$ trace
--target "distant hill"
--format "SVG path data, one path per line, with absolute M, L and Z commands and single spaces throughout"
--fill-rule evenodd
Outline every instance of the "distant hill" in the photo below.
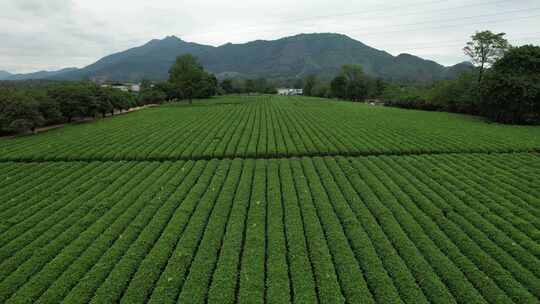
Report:
M 250 78 L 260 77 L 273 78 L 294 78 L 314 74 L 328 78 L 335 76 L 343 64 L 360 64 L 368 74 L 391 80 L 414 81 L 428 81 L 452 78 L 460 71 L 470 68 L 470 64 L 464 63 L 451 67 L 446 67 L 432 61 L 408 54 L 402 54 L 396 57 L 384 51 L 375 49 L 345 35 L 325 33 L 326 34 L 302 34 L 271 41 L 259 40 L 243 44 L 227 44 L 217 47 L 186 42 L 174 36 L 170 36 L 160 40 L 152 40 L 144 45 L 105 57 L 82 69 L 66 71 L 45 77 L 68 80 L 89 79 L 97 80 L 138 81 L 143 79 L 162 80 L 168 78 L 168 70 L 178 55 L 190 53 L 197 57 L 207 70 L 214 73 L 221 78 L 232 76 Z
M 460 73 L 471 71 L 474 67 L 473 63 L 467 62 L 464 62 L 457 64 L 447 68 L 445 78 L 451 78 L 449 79 L 456 78 Z
M 78 70 L 77 68 L 65 68 L 60 70 L 54 71 L 40 71 L 32 73 L 24 74 L 11 74 L 3 80 L 28 80 L 49 79 L 54 78 L 55 76 L 71 72 Z
M 125 81 L 139 81 L 143 79 L 158 80 L 166 79 L 168 76 L 168 71 L 178 55 L 189 53 L 199 57 L 202 52 L 213 49 L 214 47 L 185 42 L 173 36 L 160 40 L 155 39 L 142 46 L 134 48 L 118 53 L 107 56 L 88 66 L 82 69 L 58 75 L 56 78 L 69 80 L 76 79 L 112 80 Z
M 0 80 L 5 80 L 9 78 L 11 75 L 12 77 L 12 74 L 8 72 L 4 71 L 0 71 Z

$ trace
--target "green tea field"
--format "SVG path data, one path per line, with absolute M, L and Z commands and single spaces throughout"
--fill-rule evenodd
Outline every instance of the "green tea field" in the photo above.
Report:
M 0 303 L 398 303 L 540 303 L 540 127 L 510 126 L 488 123 L 474 116 L 406 110 L 302 97 L 228 96 L 186 104 L 171 104 L 85 124 L 73 125 L 36 135 L 0 139 Z

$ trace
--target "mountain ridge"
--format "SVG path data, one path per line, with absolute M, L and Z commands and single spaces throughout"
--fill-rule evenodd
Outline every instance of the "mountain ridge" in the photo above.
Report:
M 0 70 L 0 80 L 5 80 L 12 76 L 12 74 L 6 71 Z
M 49 79 L 61 74 L 67 73 L 75 71 L 80 69 L 73 67 L 68 67 L 70 68 L 65 68 L 58 70 L 52 71 L 48 71 L 44 70 L 30 73 L 11 74 L 6 80 L 30 80 L 30 79 L 34 80 Z
M 343 34 L 329 33 L 314 33 L 312 34 L 300 34 L 273 40 L 257 40 L 239 44 L 227 43 L 217 47 L 185 41 L 175 36 L 168 36 L 162 39 L 154 39 L 140 46 L 106 56 L 83 68 L 70 70 L 45 76 L 49 79 L 72 80 L 90 79 L 96 81 L 139 81 L 143 79 L 156 80 L 163 80 L 167 78 L 169 69 L 179 55 L 189 53 L 197 57 L 205 68 L 220 78 L 228 77 L 284 79 L 297 78 L 312 74 L 328 79 L 338 74 L 341 66 L 345 64 L 361 64 L 367 74 L 389 80 L 425 82 L 453 78 L 470 64 L 462 63 L 449 67 L 409 54 L 392 55 L 385 51 L 376 49 Z

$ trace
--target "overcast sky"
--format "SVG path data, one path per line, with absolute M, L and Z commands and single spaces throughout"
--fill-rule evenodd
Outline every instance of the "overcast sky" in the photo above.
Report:
M 143 44 L 152 39 L 175 35 L 187 41 L 217 46 L 228 42 L 242 43 L 258 39 L 270 40 L 301 33 L 324 32 L 338 32 L 395 55 L 406 52 L 449 65 L 466 60 L 461 50 L 471 34 L 476 30 L 488 29 L 499 32 L 504 31 L 512 44 L 517 45 L 528 43 L 540 44 L 540 0 L 444 0 L 405 0 L 387 1 L 371 0 L 254 0 L 230 1 L 208 0 L 0 0 L 0 69 L 12 72 L 28 72 L 45 69 L 52 70 L 67 67 L 82 67 L 92 63 L 104 56 Z

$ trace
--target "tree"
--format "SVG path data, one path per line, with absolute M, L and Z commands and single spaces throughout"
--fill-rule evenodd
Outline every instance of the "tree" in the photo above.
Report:
M 429 90 L 427 96 L 427 101 L 432 105 L 433 109 L 454 112 L 474 114 L 479 114 L 478 109 L 478 82 L 474 80 L 478 76 L 474 73 L 466 72 L 460 74 L 457 79 L 440 81 L 434 84 Z
M 431 105 L 427 104 L 427 97 L 426 97 L 428 90 L 423 87 L 408 85 L 399 85 L 394 83 L 386 86 L 382 97 L 385 103 L 385 105 L 398 107 L 403 108 L 410 108 L 427 110 L 431 110 L 433 109 Z
M 194 93 L 194 97 L 197 98 L 205 98 L 216 95 L 217 92 L 218 82 L 217 78 L 213 75 L 211 74 L 205 73 L 201 79 Z
M 153 87 L 155 88 L 151 88 L 147 89 L 141 91 L 139 95 L 139 105 L 156 104 L 164 103 L 162 102 L 167 99 L 167 94 L 161 90 L 158 90 L 160 89 Z
M 39 104 L 28 93 L 20 91 L 4 90 L 0 94 L 0 132 L 15 133 L 21 133 L 31 131 L 35 131 L 36 128 L 44 124 L 45 120 L 39 110 Z
M 332 80 L 332 81 L 330 85 L 331 89 L 331 93 L 333 97 L 339 98 L 342 99 L 346 98 L 347 84 L 347 79 L 345 76 L 341 75 L 336 77 Z
M 360 101 L 364 100 L 367 96 L 368 91 L 365 82 L 360 80 L 355 80 L 357 81 L 349 81 L 347 84 L 347 91 L 346 89 L 348 99 L 354 101 Z
M 354 82 L 363 81 L 364 77 L 363 68 L 359 65 L 343 65 L 341 69 L 341 75 L 342 75 L 346 78 L 348 82 Z
M 165 94 L 165 97 L 161 100 L 157 102 L 155 102 L 160 104 L 164 102 L 169 100 L 182 99 L 183 95 L 181 87 L 173 84 L 173 83 L 165 81 L 157 83 L 152 87 L 148 89 L 151 89 L 149 90 L 160 91 Z
M 97 108 L 94 108 L 95 100 L 92 93 L 89 92 L 88 88 L 85 84 L 77 83 L 72 83 L 68 84 L 59 84 L 49 89 L 48 94 L 51 98 L 55 99 L 58 103 L 62 114 L 69 122 L 75 117 L 80 117 L 85 116 Z
M 479 68 L 478 82 L 482 82 L 483 75 L 486 68 L 503 56 L 510 46 L 508 42 L 504 37 L 506 33 L 499 33 L 495 34 L 490 31 L 484 31 L 480 32 L 477 32 L 471 37 L 472 41 L 468 42 L 466 47 L 463 49 L 466 55 L 470 57 L 472 62 Z
M 33 90 L 29 92 L 33 99 L 37 102 L 39 110 L 45 120 L 45 124 L 49 124 L 60 123 L 64 120 L 64 118 L 61 112 L 59 103 L 48 95 L 45 90 L 41 89 L 37 90 Z
M 127 110 L 137 105 L 135 98 L 131 93 L 113 89 L 107 89 L 107 95 L 109 100 L 108 100 L 111 104 L 113 109 L 123 110 Z
M 379 78 L 378 77 L 375 81 L 374 92 L 373 97 L 380 97 L 383 95 L 386 84 L 383 79 Z
M 334 79 L 331 84 L 332 95 L 336 97 L 350 100 L 355 101 L 363 100 L 367 97 L 368 91 L 367 83 L 366 78 L 364 75 L 362 67 L 358 65 L 344 65 L 341 70 L 341 74 Z
M 254 80 L 254 90 L 255 92 L 263 94 L 267 92 L 268 90 L 269 85 L 267 79 L 265 78 L 258 78 Z
M 152 87 L 152 85 L 151 81 L 147 79 L 143 79 L 141 82 L 140 87 L 141 90 L 148 89 Z
M 176 87 L 182 92 L 182 97 L 189 100 L 191 105 L 193 98 L 203 98 L 212 96 L 211 94 L 215 94 L 215 86 L 217 86 L 217 81 L 209 74 L 205 72 L 202 66 L 195 57 L 189 54 L 177 57 L 175 64 L 171 68 L 169 72 L 169 82 Z M 214 89 L 210 87 L 214 85 Z
M 251 93 L 256 92 L 256 90 L 255 81 L 251 79 L 247 79 L 245 82 L 245 92 L 247 93 Z
M 482 96 L 481 103 L 482 111 L 489 117 L 497 122 L 519 124 L 540 122 L 540 46 L 525 45 L 517 48 L 511 48 L 501 59 L 494 63 L 481 85 L 481 92 Z
M 347 78 L 348 82 L 347 89 L 347 95 L 348 99 L 355 101 L 362 100 L 366 98 L 368 93 L 367 88 L 366 79 L 364 75 L 362 67 L 359 65 L 346 65 L 342 67 L 342 71 L 343 75 Z
M 225 94 L 230 94 L 234 93 L 233 81 L 230 79 L 224 79 L 221 83 L 220 85 L 223 90 L 224 90 Z
M 304 87 L 304 83 L 303 79 L 299 78 L 298 78 L 296 79 L 295 80 L 293 86 L 294 89 L 302 89 Z
M 328 98 L 331 96 L 329 84 L 328 83 L 318 82 L 313 88 L 311 94 L 312 92 L 312 96 L 320 97 L 324 98 Z
M 307 96 L 314 96 L 314 89 L 317 84 L 318 81 L 316 75 L 310 75 L 306 77 L 304 81 L 303 94 Z
M 116 103 L 115 97 L 115 93 L 116 89 L 110 88 L 97 88 L 95 93 L 97 97 L 98 111 L 100 114 L 101 112 L 102 117 L 105 117 L 107 113 L 111 113 L 114 114 L 114 105 L 112 104 Z

